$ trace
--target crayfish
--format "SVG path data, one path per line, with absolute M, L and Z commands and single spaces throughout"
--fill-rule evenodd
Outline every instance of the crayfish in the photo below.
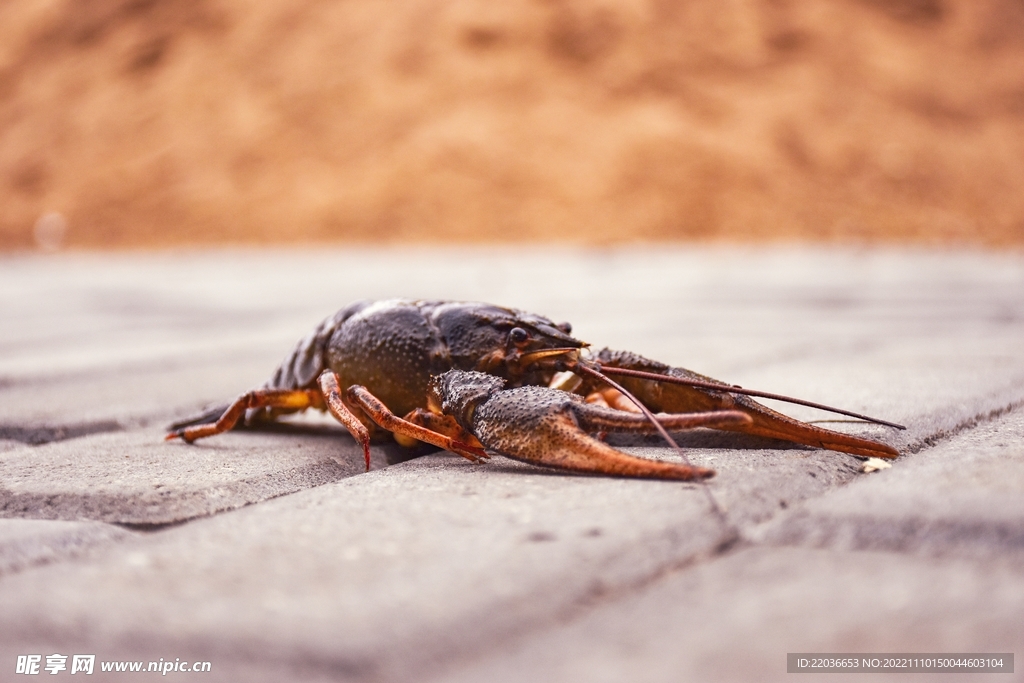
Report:
M 521 311 L 487 304 L 436 301 L 390 300 L 351 304 L 323 322 L 294 348 L 263 387 L 247 392 L 230 404 L 172 426 L 167 438 L 190 442 L 232 429 L 243 417 L 248 424 L 311 408 L 329 411 L 361 445 L 369 470 L 371 434 L 383 429 L 406 447 L 425 442 L 478 462 L 495 452 L 533 464 L 577 472 L 670 479 L 702 479 L 715 474 L 709 469 L 627 455 L 591 435 L 611 432 L 660 433 L 671 442 L 667 431 L 703 427 L 748 433 L 868 457 L 896 458 L 899 452 L 884 444 L 797 421 L 752 400 L 752 395 L 800 403 L 895 427 L 900 425 L 796 399 L 744 389 L 623 351 L 587 352 L 588 344 L 571 336 L 571 325 Z

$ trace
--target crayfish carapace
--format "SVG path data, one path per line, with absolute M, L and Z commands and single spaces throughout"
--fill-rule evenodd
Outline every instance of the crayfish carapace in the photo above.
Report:
M 616 450 L 588 434 L 618 431 L 645 433 L 704 427 L 748 433 L 869 457 L 896 458 L 899 453 L 887 445 L 800 422 L 755 402 L 750 394 L 814 406 L 899 428 L 891 423 L 794 399 L 743 389 L 685 370 L 671 367 L 628 352 L 604 350 L 585 358 L 586 343 L 571 336 L 571 325 L 521 311 L 486 304 L 435 301 L 389 300 L 353 304 L 329 318 L 298 344 L 263 387 L 244 394 L 230 405 L 173 426 L 166 439 L 180 438 L 188 442 L 232 429 L 243 417 L 249 423 L 311 408 L 329 411 L 362 444 L 368 469 L 370 433 L 383 428 L 405 445 L 426 442 L 476 461 L 488 457 L 488 450 L 538 465 L 580 472 L 672 479 L 706 478 L 713 470 L 634 457 Z

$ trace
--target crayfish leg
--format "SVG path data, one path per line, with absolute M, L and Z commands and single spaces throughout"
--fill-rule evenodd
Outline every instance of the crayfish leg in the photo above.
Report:
M 447 436 L 456 441 L 482 449 L 482 445 L 476 437 L 461 427 L 453 416 L 437 413 L 421 408 L 416 408 L 404 417 L 405 421 L 442 435 Z M 400 445 L 410 448 L 422 443 L 417 439 L 394 431 L 393 436 Z
M 248 410 L 269 408 L 296 411 L 312 408 L 324 409 L 323 396 L 316 389 L 302 390 L 259 389 L 248 392 L 234 401 L 215 422 L 182 427 L 171 431 L 166 435 L 165 440 L 180 438 L 189 444 L 198 439 L 215 435 L 231 430 Z
M 370 470 L 370 442 L 369 430 L 350 409 L 342 398 L 339 375 L 331 370 L 326 370 L 317 378 L 328 412 L 344 426 L 345 426 L 356 441 L 360 443 L 363 451 L 366 471 Z
M 586 396 L 585 401 L 588 404 L 595 404 L 599 406 L 607 407 L 631 413 L 642 414 L 639 408 L 627 397 L 623 393 L 613 387 L 608 387 L 591 393 Z
M 346 398 L 361 409 L 380 427 L 393 433 L 424 442 L 455 453 L 471 461 L 476 462 L 489 457 L 482 447 L 466 442 L 413 423 L 399 417 L 393 413 L 365 387 L 355 384 L 346 391 Z

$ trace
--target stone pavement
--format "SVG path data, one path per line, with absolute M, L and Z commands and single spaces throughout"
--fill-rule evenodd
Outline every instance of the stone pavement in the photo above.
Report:
M 451 249 L 219 251 L 3 257 L 0 265 L 0 680 L 13 680 L 17 655 L 69 655 L 96 654 L 96 680 L 148 680 L 154 674 L 100 673 L 99 661 L 209 661 L 210 673 L 168 673 L 181 680 L 504 681 L 634 681 L 772 680 L 785 678 L 787 652 L 1024 652 L 1024 256 L 846 249 L 707 247 L 609 250 Z M 394 296 L 487 300 L 574 322 L 574 334 L 599 346 L 626 348 L 735 383 L 842 406 L 904 423 L 906 431 L 840 421 L 834 427 L 884 440 L 905 453 L 891 468 L 866 475 L 858 458 L 735 435 L 700 432 L 680 436 L 692 460 L 719 471 L 708 487 L 728 517 L 723 525 L 699 485 L 562 475 L 499 458 L 478 466 L 446 453 L 409 460 L 396 444 L 375 445 L 373 470 L 365 474 L 354 442 L 337 426 L 315 416 L 271 431 L 238 431 L 189 446 L 161 441 L 165 423 L 262 383 L 294 342 L 334 310 L 356 299 Z M 654 440 L 632 440 L 624 449 L 650 457 L 677 458 Z M 927 680 L 1017 680 L 1021 674 L 917 675 Z M 801 419 L 829 419 L 811 409 L 784 407 Z

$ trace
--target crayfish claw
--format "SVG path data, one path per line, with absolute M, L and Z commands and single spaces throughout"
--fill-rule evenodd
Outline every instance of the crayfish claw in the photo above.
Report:
M 714 470 L 677 463 L 645 459 L 621 452 L 587 434 L 580 426 L 582 413 L 590 413 L 594 407 L 585 405 L 579 396 L 543 387 L 530 386 L 504 390 L 488 376 L 469 372 L 452 371 L 441 376 L 438 386 L 444 397 L 445 408 L 461 418 L 462 425 L 488 449 L 514 459 L 546 467 L 576 472 L 618 476 L 684 480 L 698 480 L 714 476 Z M 728 420 L 743 420 L 747 418 L 730 414 L 724 417 Z M 631 421 L 637 416 L 625 414 Z

